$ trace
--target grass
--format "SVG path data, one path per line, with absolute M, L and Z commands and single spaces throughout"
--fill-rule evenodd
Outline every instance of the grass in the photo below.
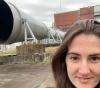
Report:
M 50 46 L 52 47 L 46 47 L 45 50 L 46 53 L 52 53 L 53 51 L 53 53 L 57 51 L 55 50 L 57 50 L 59 46 L 52 46 L 54 47 Z
M 12 55 L 16 55 L 17 51 L 16 53 L 16 48 L 12 48 L 8 49 L 0 50 L 0 56 Z M 55 50 L 57 50 L 59 46 L 53 46 L 49 47 L 45 47 L 45 53 L 53 53 L 57 51 Z
M 0 56 L 12 55 L 16 55 L 16 48 L 12 48 L 8 49 L 0 50 Z

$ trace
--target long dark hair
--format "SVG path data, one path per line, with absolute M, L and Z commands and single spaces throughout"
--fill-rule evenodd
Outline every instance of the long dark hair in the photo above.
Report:
M 63 42 L 60 46 L 56 53 L 55 54 L 52 60 L 52 69 L 54 76 L 56 84 L 56 88 L 75 88 L 74 86 L 70 81 L 68 77 L 66 66 L 65 62 L 65 58 L 68 51 L 68 47 L 74 37 L 82 33 L 87 34 L 93 34 L 100 38 L 100 24 L 98 21 L 91 19 L 92 20 L 88 19 L 87 19 L 85 20 L 80 20 L 76 22 L 68 29 L 67 29 Z M 99 84 L 94 88 L 100 88 L 100 81 Z

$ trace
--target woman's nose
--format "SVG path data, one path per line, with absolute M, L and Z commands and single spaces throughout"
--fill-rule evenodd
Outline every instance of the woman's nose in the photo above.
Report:
M 79 66 L 79 70 L 78 68 L 80 74 L 83 75 L 88 75 L 90 73 L 90 69 L 89 64 L 87 61 L 82 61 Z

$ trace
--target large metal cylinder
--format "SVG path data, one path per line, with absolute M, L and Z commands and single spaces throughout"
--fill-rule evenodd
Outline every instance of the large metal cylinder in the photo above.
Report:
M 27 31 L 27 37 L 29 38 L 31 37 L 32 39 L 32 36 L 28 29 L 32 29 L 31 30 L 33 34 L 34 34 L 35 38 L 39 40 L 47 38 L 50 38 L 50 35 L 55 37 L 56 39 L 57 35 L 58 35 L 62 37 L 63 37 L 65 33 L 62 32 L 57 30 L 49 29 L 47 27 L 44 23 L 41 22 L 36 20 L 32 16 L 28 16 L 30 15 L 26 13 L 21 11 L 18 9 L 17 8 L 17 7 L 10 3 L 6 2 L 2 0 L 0 0 L 0 43 L 4 43 L 8 44 L 17 42 L 21 42 L 25 40 L 25 28 Z M 26 25 L 25 27 L 25 23 L 28 23 L 28 26 Z M 29 26 L 29 28 L 28 27 Z
M 56 40 L 57 36 L 58 36 L 62 38 L 63 38 L 66 32 L 61 31 L 58 29 L 57 28 L 55 29 L 50 28 L 49 31 L 49 32 Z
M 6 2 L 2 0 L 1 2 L 0 0 L 0 43 L 9 43 L 7 44 L 11 43 L 24 41 L 24 32 L 25 30 L 22 18 L 26 17 L 25 18 L 36 38 L 40 40 L 41 39 L 46 38 L 48 35 L 48 30 L 45 24 L 42 23 L 34 19 L 29 16 L 26 15 L 28 14 L 23 13 L 16 8 L 13 4 L 9 3 Z M 28 33 L 28 37 L 32 37 L 31 36 L 29 32 L 26 33 Z

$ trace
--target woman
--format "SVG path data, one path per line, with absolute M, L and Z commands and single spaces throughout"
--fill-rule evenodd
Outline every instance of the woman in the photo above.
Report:
M 62 44 L 54 56 L 52 62 L 52 68 L 56 84 L 56 88 L 100 88 L 100 23 L 97 21 L 88 19 L 86 20 L 82 20 L 78 21 L 71 26 L 67 31 Z

